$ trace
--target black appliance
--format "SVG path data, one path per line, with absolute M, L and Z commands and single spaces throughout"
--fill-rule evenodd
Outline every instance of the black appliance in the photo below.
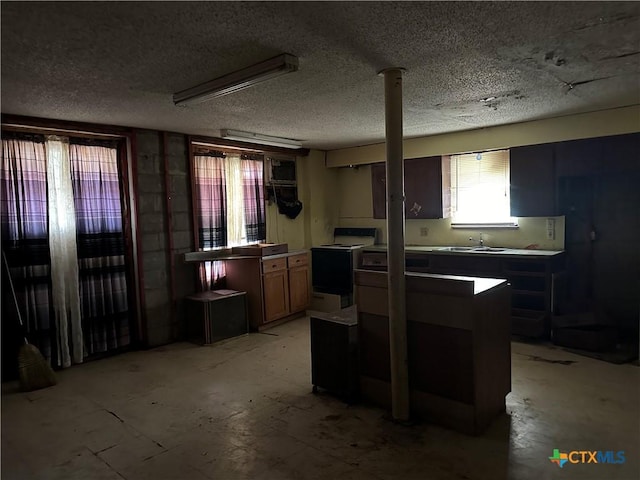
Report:
M 315 292 L 342 295 L 352 294 L 354 281 L 353 270 L 357 267 L 360 252 L 365 245 L 374 245 L 376 237 L 376 228 L 364 228 L 354 227 L 348 228 L 340 227 L 334 229 L 334 243 L 311 248 L 312 260 L 312 285 Z

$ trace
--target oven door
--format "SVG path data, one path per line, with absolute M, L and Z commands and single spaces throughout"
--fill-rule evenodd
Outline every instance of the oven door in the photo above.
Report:
M 312 285 L 314 290 L 318 292 L 343 295 L 344 294 L 349 294 L 353 292 L 353 258 L 351 249 L 327 248 L 311 248 L 312 258 Z

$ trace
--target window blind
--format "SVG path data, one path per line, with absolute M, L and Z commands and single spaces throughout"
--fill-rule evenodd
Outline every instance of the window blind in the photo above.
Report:
M 509 215 L 509 150 L 504 150 L 456 155 L 451 155 L 451 186 L 453 217 L 453 223 L 503 223 L 512 221 Z

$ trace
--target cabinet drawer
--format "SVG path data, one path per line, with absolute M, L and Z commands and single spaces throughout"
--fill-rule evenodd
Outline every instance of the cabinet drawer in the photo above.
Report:
M 263 273 L 267 273 L 280 270 L 283 270 L 287 268 L 287 262 L 285 256 L 281 258 L 274 259 L 268 260 L 263 260 L 262 265 L 263 263 Z
M 308 254 L 306 253 L 301 253 L 303 254 L 299 254 L 288 256 L 287 259 L 288 266 L 289 268 L 297 266 L 307 265 L 308 263 Z

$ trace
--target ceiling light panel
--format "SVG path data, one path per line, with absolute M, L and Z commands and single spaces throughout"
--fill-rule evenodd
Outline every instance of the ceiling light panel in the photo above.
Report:
M 297 71 L 298 67 L 298 57 L 288 54 L 282 54 L 272 58 L 191 88 L 175 93 L 173 97 L 174 104 L 180 106 L 196 104 L 238 91 L 284 74 Z
M 223 139 L 240 141 L 265 145 L 296 149 L 302 147 L 301 142 L 296 140 L 260 134 L 235 130 L 225 129 L 220 131 Z

